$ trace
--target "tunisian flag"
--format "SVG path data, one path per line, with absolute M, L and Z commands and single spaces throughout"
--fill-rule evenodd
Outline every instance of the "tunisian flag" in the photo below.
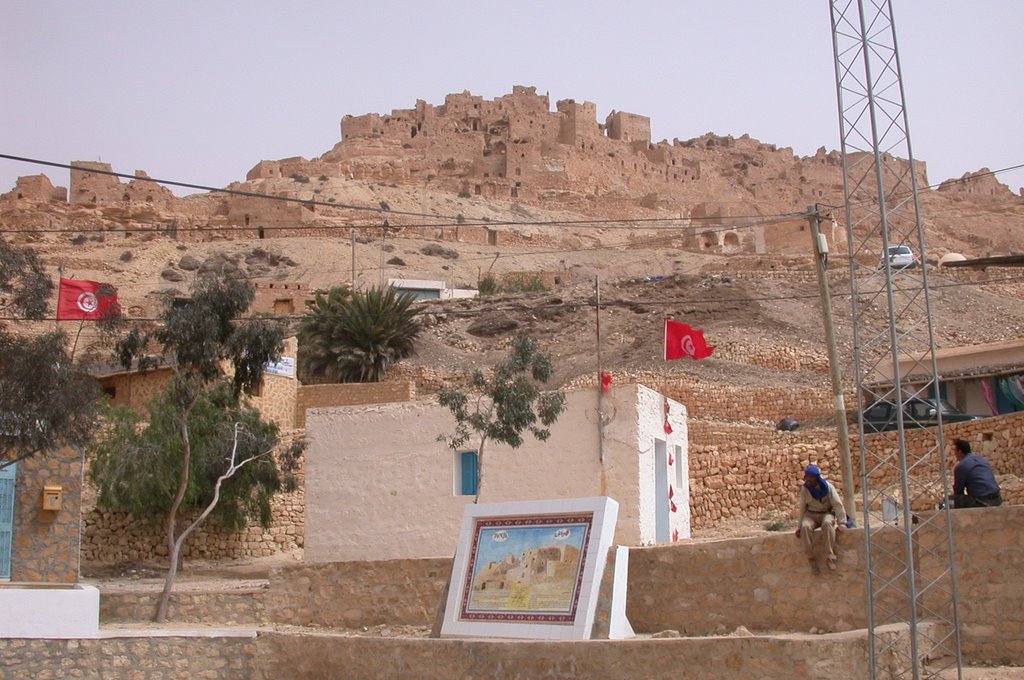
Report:
M 687 357 L 697 360 L 708 357 L 712 354 L 714 347 L 706 344 L 703 331 L 690 328 L 688 324 L 671 321 L 667 317 L 664 321 L 664 360 L 672 360 Z
M 115 314 L 120 311 L 117 301 L 117 290 L 108 284 L 91 281 L 60 278 L 57 311 L 57 320 L 97 320 Z

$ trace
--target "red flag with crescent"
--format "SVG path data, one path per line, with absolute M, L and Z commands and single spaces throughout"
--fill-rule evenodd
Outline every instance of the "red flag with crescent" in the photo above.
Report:
M 97 320 L 115 314 L 119 311 L 116 289 L 111 285 L 93 281 L 66 279 L 62 277 L 59 281 L 59 288 L 57 310 L 57 320 Z
M 664 322 L 664 360 L 672 360 L 687 357 L 697 360 L 710 356 L 715 348 L 707 344 L 703 331 L 691 328 L 688 324 L 672 321 L 666 318 Z

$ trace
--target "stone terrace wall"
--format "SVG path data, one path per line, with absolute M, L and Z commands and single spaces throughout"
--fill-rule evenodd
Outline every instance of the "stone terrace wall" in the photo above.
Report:
M 798 588 L 807 567 L 799 542 L 789 533 L 702 543 L 683 543 L 630 550 L 626 613 L 634 629 L 642 634 L 674 629 L 688 636 L 719 635 L 743 626 L 753 632 L 799 632 L 840 633 L 866 627 L 864 538 L 862 530 L 855 529 L 841 534 L 839 570 L 818 577 L 821 588 Z M 267 621 L 278 624 L 334 627 L 377 624 L 430 626 L 452 562 L 448 558 L 312 565 L 283 568 L 272 576 L 267 608 Z M 968 661 L 1007 664 L 1024 664 L 1024 582 L 1018 575 L 1024 561 L 1024 506 L 951 511 L 956 549 L 963 654 Z M 897 551 L 904 538 L 898 529 L 882 531 L 877 537 Z M 940 517 L 935 527 L 915 534 L 925 544 L 946 531 Z M 923 560 L 923 550 L 916 546 L 917 563 L 925 569 L 937 568 Z M 828 607 L 819 606 L 822 592 L 828 592 Z M 755 677 L 785 677 L 758 673 Z M 829 638 L 811 637 L 822 644 Z M 861 677 L 845 673 L 836 677 Z
M 838 481 L 841 475 L 838 446 L 834 428 L 781 432 L 774 425 L 733 423 L 690 419 L 689 424 L 689 452 L 691 528 L 709 528 L 725 520 L 741 518 L 762 519 L 772 515 L 791 516 L 795 510 L 796 496 L 804 467 L 812 463 L 820 465 L 827 479 Z
M 272 500 L 272 524 L 266 529 L 256 524 L 235 532 L 227 532 L 220 528 L 214 520 L 208 520 L 199 526 L 187 539 L 182 550 L 182 559 L 232 559 L 267 556 L 300 550 L 304 543 L 304 497 L 301 475 L 297 491 L 278 494 Z M 168 554 L 162 520 L 136 518 L 125 512 L 92 508 L 81 517 L 83 529 L 81 555 L 83 562 L 111 563 L 152 560 L 166 558 Z M 196 514 L 182 516 L 182 521 L 191 521 Z
M 383 624 L 420 626 L 432 624 L 451 572 L 452 560 L 447 558 L 426 558 L 428 559 L 346 562 L 341 562 L 290 567 L 277 570 L 271 575 L 269 596 L 266 607 L 268 621 L 280 624 L 323 627 L 350 628 Z
M 864 539 L 862 529 L 844 531 L 839 540 L 839 570 L 819 577 L 821 587 L 810 589 L 798 587 L 808 569 L 798 542 L 791 533 L 762 537 L 634 549 L 630 551 L 627 615 L 634 629 L 639 633 L 673 629 L 692 636 L 730 631 L 741 625 L 753 631 L 809 631 L 812 627 L 826 631 L 839 631 L 865 627 Z M 1024 580 L 1018 576 L 1024 563 L 1024 506 L 952 511 L 962 648 L 965 658 L 1000 664 L 1024 664 Z M 941 519 L 934 526 L 915 535 L 927 544 L 946 529 Z M 897 552 L 903 534 L 897 529 L 879 536 L 879 540 L 892 542 Z M 918 564 L 930 569 L 945 567 L 945 563 L 927 565 L 919 546 L 915 548 Z M 813 605 L 826 592 L 828 607 Z
M 331 679 L 412 678 L 419 680 L 449 680 L 453 678 L 543 678 L 547 680 L 575 680 L 579 678 L 613 678 L 617 680 L 640 680 L 701 677 L 722 680 L 810 680 L 829 677 L 838 680 L 870 677 L 866 635 L 812 636 L 719 637 L 698 639 L 646 639 L 603 641 L 488 640 L 344 637 L 318 632 L 302 636 L 270 632 L 259 637 L 258 664 L 262 678 L 318 679 L 325 677 L 323 669 L 331 669 Z M 907 654 L 906 642 L 885 642 Z M 888 680 L 895 675 L 883 671 L 878 680 Z M 883 634 L 902 636 L 902 630 Z
M 690 418 L 705 419 L 715 418 L 730 421 L 759 421 L 775 423 L 787 416 L 803 422 L 832 417 L 834 413 L 832 392 L 827 379 L 823 379 L 823 388 L 807 387 L 799 389 L 776 387 L 728 385 L 686 377 L 672 377 L 649 372 L 626 373 L 614 371 L 610 373 L 615 384 L 640 383 L 685 405 Z M 771 366 L 767 360 L 763 367 L 789 371 L 803 360 L 796 355 L 781 351 L 772 355 Z M 587 375 L 572 381 L 566 388 L 596 387 L 596 375 Z M 846 395 L 847 403 L 856 403 L 851 395 Z
M 774 515 L 790 518 L 795 509 L 795 499 L 803 468 L 810 463 L 819 465 L 827 478 L 841 486 L 841 469 L 836 431 L 831 428 L 802 429 L 792 432 L 781 432 L 769 425 L 691 419 L 689 423 L 691 524 L 692 528 L 708 528 L 724 520 L 740 518 L 761 519 Z M 1001 484 L 1004 500 L 1008 504 L 1024 503 L 1024 486 L 1016 481 L 1024 476 L 1024 412 L 944 426 L 944 437 L 948 446 L 954 439 L 962 438 L 972 442 L 972 449 L 990 461 Z M 905 430 L 905 439 L 908 455 L 921 457 L 934 442 L 934 433 L 927 430 Z M 859 442 L 854 428 L 850 445 L 852 464 L 859 491 Z M 896 487 L 899 481 L 893 470 L 889 476 L 872 477 L 873 488 Z M 923 498 L 913 510 L 930 510 L 942 497 L 937 488 L 934 498 Z M 869 450 L 879 451 L 888 435 L 879 434 L 870 436 Z M 950 484 L 953 458 L 949 455 Z
M 254 633 L 243 636 L 179 637 L 128 637 L 101 639 L 59 640 L 27 639 L 0 639 L 0 678 L 63 678 L 67 677 L 100 678 L 107 680 L 135 680 L 141 678 L 196 678 L 231 680 L 256 677 L 257 642 Z

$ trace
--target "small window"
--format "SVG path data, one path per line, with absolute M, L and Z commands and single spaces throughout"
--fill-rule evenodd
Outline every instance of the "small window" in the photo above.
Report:
M 455 452 L 454 464 L 454 486 L 456 495 L 467 496 L 474 496 L 477 492 L 477 469 L 478 461 L 477 452 L 473 451 Z

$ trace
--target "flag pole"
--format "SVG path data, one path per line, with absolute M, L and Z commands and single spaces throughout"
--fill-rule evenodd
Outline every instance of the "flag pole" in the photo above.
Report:
M 64 268 L 64 264 L 62 260 L 58 267 L 58 301 L 57 306 L 59 309 L 60 303 L 60 283 L 63 278 Z M 60 324 L 58 317 L 59 313 L 55 311 L 55 330 L 59 330 Z
M 596 339 L 598 403 L 598 432 L 599 440 L 598 445 L 600 462 L 604 462 L 604 422 L 603 397 L 604 393 L 603 378 L 603 368 L 601 350 L 600 307 L 600 277 L 596 274 L 595 279 L 596 305 Z

